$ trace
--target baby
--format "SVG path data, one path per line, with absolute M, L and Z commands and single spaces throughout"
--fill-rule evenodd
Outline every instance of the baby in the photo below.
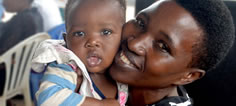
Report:
M 111 104 L 115 105 L 119 103 L 114 99 L 118 99 L 120 105 L 125 105 L 127 98 L 127 91 L 128 89 L 126 85 L 113 81 L 108 75 L 106 71 L 111 64 L 119 47 L 121 37 L 122 27 L 125 22 L 125 0 L 69 0 L 66 6 L 65 13 L 65 21 L 67 34 L 64 34 L 64 41 L 54 40 L 48 40 L 41 43 L 35 53 L 33 60 L 33 64 L 32 68 L 36 71 L 41 72 L 46 63 L 45 73 L 41 83 L 40 88 L 36 94 L 37 105 L 72 105 L 70 106 L 79 105 L 98 105 L 102 102 L 102 105 Z

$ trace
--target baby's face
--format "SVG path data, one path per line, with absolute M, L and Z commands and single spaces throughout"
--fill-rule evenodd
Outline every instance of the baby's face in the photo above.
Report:
M 72 9 L 71 10 L 70 15 L 68 19 L 67 30 L 67 35 L 65 36 L 65 40 L 68 48 L 74 52 L 83 62 L 86 66 L 89 72 L 97 72 L 101 73 L 105 71 L 111 64 L 116 53 L 119 47 L 121 36 L 121 32 L 124 21 L 123 12 L 120 8 L 120 4 L 118 2 L 114 2 L 114 0 L 106 0 L 105 2 L 90 0 L 84 0 Z

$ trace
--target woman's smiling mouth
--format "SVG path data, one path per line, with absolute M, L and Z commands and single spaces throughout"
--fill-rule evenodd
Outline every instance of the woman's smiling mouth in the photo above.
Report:
M 120 57 L 121 61 L 133 67 L 134 67 L 133 63 L 132 65 L 128 58 L 124 55 L 123 50 L 120 54 Z
M 131 53 L 129 57 L 127 52 L 127 54 L 123 51 L 121 51 L 118 58 L 119 58 L 120 61 L 127 67 L 129 67 L 133 69 L 131 70 L 135 69 L 137 71 L 142 71 L 141 67 L 139 67 L 139 65 L 133 60 L 132 59 Z

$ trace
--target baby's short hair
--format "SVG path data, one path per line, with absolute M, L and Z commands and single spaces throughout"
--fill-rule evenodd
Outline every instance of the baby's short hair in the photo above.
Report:
M 65 11 L 65 23 L 67 23 L 68 19 L 67 21 L 69 14 L 70 16 L 69 11 L 73 4 L 77 1 L 78 2 L 82 0 L 68 0 L 66 4 Z M 125 14 L 126 12 L 126 1 L 124 0 L 115 0 L 119 2 L 121 7 L 124 11 Z M 104 0 L 99 0 L 102 1 Z
M 198 24 L 201 28 L 203 32 L 203 39 L 197 44 L 193 47 L 193 57 L 192 61 L 189 65 L 189 67 L 192 67 L 202 69 L 206 71 L 208 71 L 215 67 L 218 63 L 222 61 L 227 54 L 229 50 L 233 44 L 235 37 L 235 30 L 232 17 L 230 12 L 226 5 L 220 0 L 175 0 L 177 4 L 184 8 L 189 12 L 190 12 Z

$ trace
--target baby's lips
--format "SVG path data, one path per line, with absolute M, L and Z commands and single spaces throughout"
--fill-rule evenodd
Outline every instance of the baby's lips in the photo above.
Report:
M 101 59 L 98 57 L 96 56 L 92 56 L 87 58 L 88 65 L 92 67 L 100 64 L 101 63 Z

